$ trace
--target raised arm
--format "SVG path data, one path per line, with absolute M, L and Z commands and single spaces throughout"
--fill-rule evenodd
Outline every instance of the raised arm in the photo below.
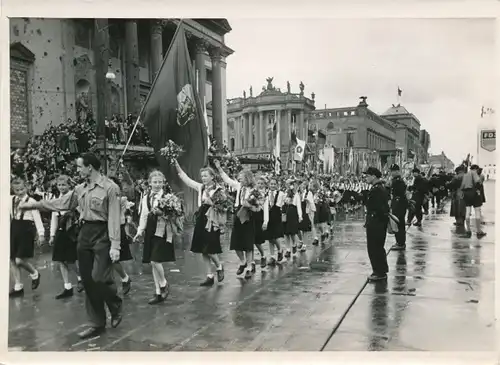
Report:
M 189 187 L 199 192 L 202 188 L 202 184 L 197 182 L 193 180 L 184 172 L 176 160 L 175 166 L 178 173 L 179 178 Z
M 242 186 L 241 185 L 239 182 L 232 179 L 226 174 L 220 165 L 219 161 L 217 161 L 216 160 L 215 165 L 220 174 L 223 181 L 234 189 L 238 189 Z

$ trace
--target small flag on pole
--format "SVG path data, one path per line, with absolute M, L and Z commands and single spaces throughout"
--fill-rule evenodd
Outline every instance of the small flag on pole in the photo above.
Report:
M 402 91 L 399 87 L 398 85 L 398 96 L 401 97 L 402 95 Z

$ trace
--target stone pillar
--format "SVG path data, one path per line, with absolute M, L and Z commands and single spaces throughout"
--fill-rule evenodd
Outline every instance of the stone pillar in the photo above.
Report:
M 211 48 L 210 53 L 212 64 L 212 111 L 213 135 L 216 141 L 221 145 L 223 144 L 222 126 L 223 120 L 222 97 L 221 66 L 222 58 L 221 54 L 220 49 L 216 48 Z
M 196 41 L 196 46 L 195 51 L 196 49 L 195 62 L 196 69 L 198 72 L 198 93 L 202 104 L 204 109 L 206 108 L 206 71 L 205 62 L 206 44 L 202 40 Z
M 300 136 L 300 139 L 305 140 L 307 140 L 305 131 L 304 118 L 304 110 L 300 110 L 300 112 L 298 122 L 298 132 Z
M 239 151 L 241 148 L 241 116 L 237 118 L 235 118 L 234 130 L 235 132 L 235 151 Z
M 264 118 L 264 114 L 261 110 L 259 113 L 259 120 L 260 132 L 259 130 L 260 136 L 260 142 L 259 147 L 264 148 L 265 148 L 267 144 L 265 132 L 266 130 L 266 124 Z
M 249 114 L 249 142 L 249 147 L 252 148 L 255 146 L 255 140 L 254 127 L 255 121 L 254 114 L 255 113 L 251 112 Z
M 140 76 L 138 48 L 138 43 L 137 22 L 133 19 L 128 19 L 125 24 L 126 32 L 125 42 L 126 54 L 126 79 L 127 101 L 127 112 L 137 117 L 140 110 Z
M 160 68 L 162 63 L 163 57 L 163 43 L 162 38 L 163 26 L 162 21 L 158 20 L 151 20 L 150 26 L 151 42 L 151 64 L 153 80 L 155 79 L 156 74 Z

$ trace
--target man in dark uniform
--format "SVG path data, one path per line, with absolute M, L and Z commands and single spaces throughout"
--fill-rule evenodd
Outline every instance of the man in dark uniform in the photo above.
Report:
M 417 222 L 413 225 L 420 227 L 422 224 L 423 213 L 422 211 L 425 197 L 426 197 L 428 185 L 426 181 L 422 176 L 418 168 L 413 168 L 412 172 L 414 176 L 414 183 L 410 189 L 412 192 L 412 200 L 414 203 L 414 209 L 411 210 L 408 218 L 407 224 L 410 225 L 414 217 L 417 217 Z
M 377 169 L 373 167 L 369 167 L 364 173 L 366 182 L 372 186 L 368 194 L 366 206 L 366 220 L 365 224 L 367 240 L 367 248 L 369 257 L 373 272 L 368 281 L 379 281 L 387 279 L 388 266 L 387 261 L 385 247 L 384 249 L 387 232 L 389 205 L 389 194 L 384 185 L 384 182 L 380 180 L 382 176 L 381 172 Z
M 78 258 L 80 271 L 86 295 L 86 309 L 90 327 L 79 334 L 82 339 L 94 337 L 105 331 L 106 321 L 105 303 L 107 305 L 111 314 L 111 327 L 116 328 L 122 320 L 122 300 L 117 295 L 117 291 L 113 276 L 113 270 L 112 263 L 119 261 L 120 251 L 120 225 L 121 221 L 120 210 L 120 191 L 117 185 L 99 172 L 101 164 L 97 156 L 91 153 L 86 153 L 77 159 L 77 167 L 81 177 L 87 181 L 75 187 L 74 194 L 69 194 L 56 199 L 23 204 L 20 208 L 25 210 L 34 209 L 41 209 L 53 211 L 67 211 L 79 208 L 82 223 L 78 239 Z
M 390 168 L 392 177 L 390 186 L 391 198 L 391 211 L 399 219 L 398 231 L 395 235 L 396 243 L 391 249 L 399 251 L 406 249 L 406 227 L 405 220 L 408 204 L 406 193 L 407 187 L 401 176 L 400 168 L 397 164 L 393 164 Z

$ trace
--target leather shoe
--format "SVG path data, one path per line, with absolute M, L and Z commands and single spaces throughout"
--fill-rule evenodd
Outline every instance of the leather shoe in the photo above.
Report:
M 114 328 L 115 328 L 121 323 L 122 319 L 122 314 L 120 313 L 112 317 L 111 320 L 111 327 Z
M 105 327 L 90 327 L 83 331 L 78 334 L 81 339 L 86 339 L 98 336 L 104 332 L 105 331 Z

